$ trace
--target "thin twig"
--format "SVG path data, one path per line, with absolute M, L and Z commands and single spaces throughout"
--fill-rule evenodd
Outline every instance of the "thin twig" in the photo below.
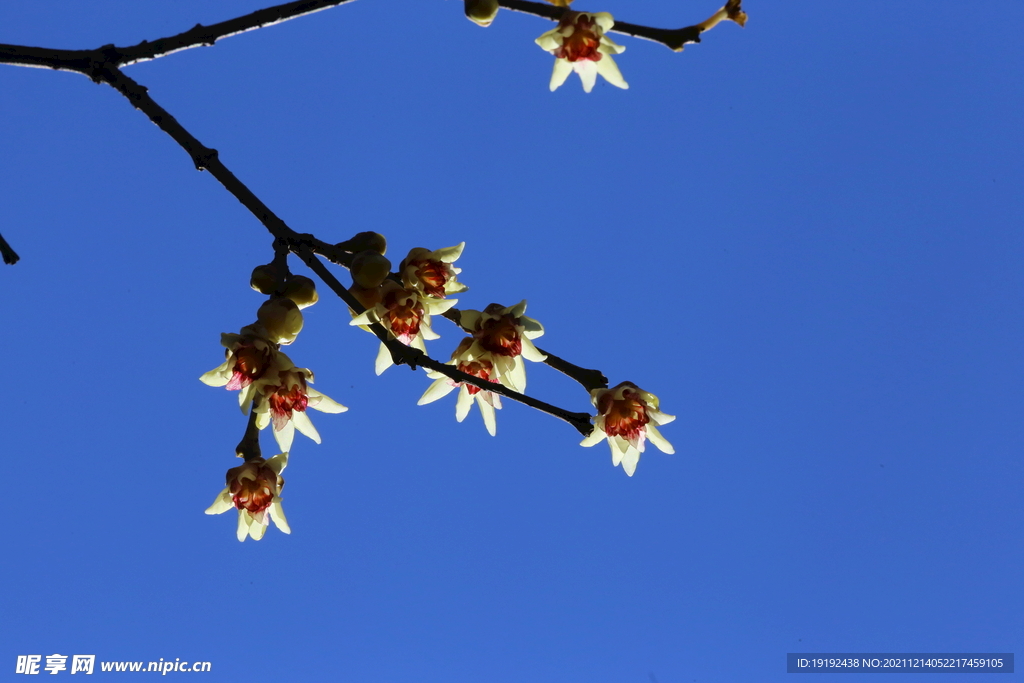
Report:
M 0 44 L 0 63 L 78 72 L 89 75 L 98 62 L 120 67 L 150 60 L 199 46 L 211 46 L 219 39 L 276 24 L 354 1 L 350 0 L 298 0 L 256 11 L 246 15 L 204 27 L 200 23 L 187 31 L 172 36 L 151 41 L 144 41 L 134 46 L 119 48 L 113 45 L 107 45 L 95 50 L 67 50 Z
M 664 29 L 625 22 L 616 21 L 610 32 L 658 42 L 677 52 L 682 51 L 685 45 L 700 42 L 700 35 L 725 19 L 731 19 L 742 26 L 747 17 L 740 8 L 742 0 L 729 0 L 726 4 L 707 20 L 698 24 L 678 29 Z M 565 9 L 547 4 L 525 0 L 499 0 L 499 5 L 507 9 L 557 21 L 564 15 Z
M 108 52 L 112 63 L 120 67 L 150 60 L 187 49 L 200 46 L 212 46 L 217 40 L 283 22 L 354 1 L 355 0 L 299 0 L 256 11 L 246 15 L 207 26 L 199 24 L 187 31 L 176 35 L 154 41 L 144 41 L 134 46 L 123 48 L 115 48 Z

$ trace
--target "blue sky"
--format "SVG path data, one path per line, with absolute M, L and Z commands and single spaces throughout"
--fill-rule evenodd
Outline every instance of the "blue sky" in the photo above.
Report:
M 1014 652 L 1022 641 L 1024 330 L 1024 233 L 1021 6 L 1010 3 L 986 21 L 960 3 L 747 3 L 748 27 L 723 24 L 678 55 L 657 44 L 617 36 L 628 92 L 601 83 L 585 96 L 575 75 L 554 94 L 547 87 L 553 58 L 532 43 L 551 22 L 505 11 L 486 30 L 469 23 L 456 1 L 360 0 L 352 4 L 125 69 L 292 227 L 334 243 L 364 229 L 386 234 L 394 263 L 410 248 L 466 245 L 460 308 L 529 300 L 528 313 L 547 327 L 540 347 L 655 393 L 676 421 L 662 429 L 677 454 L 648 449 L 631 479 L 563 422 L 507 402 L 492 439 L 475 414 L 457 425 L 452 397 L 424 407 L 414 405 L 430 381 L 402 367 L 373 376 L 377 341 L 349 325 L 346 307 L 323 291 L 289 356 L 316 372 L 316 388 L 351 408 L 342 415 L 313 414 L 323 445 L 296 436 L 283 496 L 293 532 L 238 544 L 231 515 L 206 517 L 245 425 L 233 395 L 196 379 L 223 359 L 218 336 L 251 322 L 262 298 L 247 287 L 250 270 L 272 256 L 265 228 L 175 144 L 113 90 L 75 74 L 0 67 L 0 230 L 23 260 L 0 271 L 7 365 L 3 392 L 6 532 L 0 542 L 0 670 L 13 671 L 17 654 L 96 654 L 98 661 L 180 659 L 213 662 L 203 680 L 685 682 L 784 680 L 786 652 Z M 136 44 L 259 9 L 258 2 L 11 2 L 0 10 L 0 42 L 66 48 Z M 576 9 L 611 12 L 622 21 L 672 27 L 704 20 L 715 4 L 577 0 Z M 577 411 L 590 408 L 586 391 L 548 368 L 531 365 L 529 393 Z M 461 335 L 444 320 L 431 354 L 445 360 Z

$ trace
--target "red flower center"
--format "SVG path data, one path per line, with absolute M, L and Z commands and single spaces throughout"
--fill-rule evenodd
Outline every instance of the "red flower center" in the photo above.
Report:
M 642 435 L 645 426 L 649 421 L 646 402 L 641 399 L 637 393 L 629 390 L 625 390 L 621 399 L 616 400 L 612 391 L 604 395 L 598 401 L 598 409 L 605 417 L 604 430 L 608 436 L 621 436 L 631 441 L 635 441 Z
M 266 510 L 272 503 L 278 483 L 278 474 L 268 466 L 248 463 L 235 470 L 255 470 L 255 478 L 242 478 L 239 473 L 230 481 L 229 488 L 235 507 L 239 509 L 244 509 L 253 514 Z
M 291 373 L 281 372 L 282 386 L 267 387 L 267 397 L 275 431 L 280 431 L 291 418 L 292 411 L 304 412 L 308 404 L 308 397 L 305 379 L 301 375 L 297 375 L 297 381 L 291 389 L 287 389 Z
M 487 351 L 501 356 L 516 357 L 522 353 L 522 341 L 516 325 L 516 321 L 511 315 L 504 315 L 499 319 L 488 319 L 483 322 L 481 330 L 476 333 L 482 347 Z
M 270 347 L 258 348 L 252 344 L 244 343 L 234 351 L 235 362 L 232 371 L 232 377 L 226 385 L 227 390 L 238 390 L 247 386 L 263 375 L 269 366 L 271 351 Z
M 445 286 L 449 278 L 449 271 L 448 264 L 435 260 L 417 260 L 410 263 L 415 269 L 414 273 L 423 285 L 424 293 L 436 298 L 445 298 Z
M 491 373 L 493 369 L 493 365 L 489 361 L 483 360 L 478 361 L 460 362 L 457 369 L 475 377 L 492 382 L 496 382 L 496 379 L 491 378 Z M 470 395 L 474 395 L 482 389 L 477 386 L 469 384 L 465 385 Z
M 566 25 L 573 25 L 574 29 L 571 35 L 563 39 L 563 45 L 553 54 L 558 58 L 565 59 L 570 62 L 575 62 L 583 60 L 598 61 L 604 56 L 598 50 L 602 33 L 601 28 L 597 25 L 595 20 L 580 14 L 575 20 L 570 16 L 567 21 L 563 19 Z
M 424 314 L 424 310 L 417 297 L 403 290 L 400 295 L 393 292 L 385 296 L 383 303 L 388 310 L 388 318 L 392 333 L 403 343 L 408 344 L 419 333 L 422 320 Z

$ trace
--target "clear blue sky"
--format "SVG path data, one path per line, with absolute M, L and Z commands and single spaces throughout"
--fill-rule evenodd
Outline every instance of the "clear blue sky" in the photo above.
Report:
M 723 24 L 678 55 L 657 44 L 618 37 L 628 92 L 601 83 L 585 96 L 575 75 L 555 94 L 547 89 L 553 59 L 532 43 L 551 22 L 505 11 L 488 30 L 469 23 L 455 0 L 360 0 L 353 4 L 126 69 L 292 227 L 334 242 L 369 228 L 387 234 L 395 262 L 409 249 L 465 243 L 462 307 L 529 300 L 528 313 L 547 327 L 539 346 L 656 393 L 676 421 L 661 430 L 677 453 L 646 452 L 633 478 L 612 467 L 606 446 L 583 449 L 572 427 L 508 402 L 492 439 L 476 414 L 457 425 L 453 397 L 417 408 L 429 380 L 402 367 L 373 376 L 377 340 L 348 325 L 346 306 L 324 294 L 288 355 L 316 372 L 317 388 L 350 408 L 344 415 L 313 414 L 323 445 L 296 436 L 283 497 L 293 532 L 238 544 L 231 514 L 206 517 L 245 425 L 233 395 L 197 381 L 223 358 L 218 336 L 251 322 L 261 298 L 248 288 L 249 271 L 272 254 L 265 228 L 175 144 L 113 90 L 75 74 L 0 66 L 0 230 L 23 258 L 0 272 L 5 531 L 0 546 L 0 679 L 8 680 L 19 654 L 95 654 L 98 660 L 207 659 L 214 669 L 203 680 L 545 683 L 784 681 L 786 652 L 1018 652 L 1022 639 L 1024 387 L 1024 169 L 1022 5 L 907 2 L 747 3 L 748 26 Z M 70 48 L 134 44 L 259 9 L 255 0 L 101 1 L 86 3 L 13 3 L 0 8 L 0 42 Z M 576 8 L 670 28 L 700 21 L 717 9 L 713 2 L 577 1 Z M 578 411 L 590 407 L 585 391 L 546 367 L 530 366 L 530 393 Z M 442 319 L 431 353 L 445 359 L 460 335 Z

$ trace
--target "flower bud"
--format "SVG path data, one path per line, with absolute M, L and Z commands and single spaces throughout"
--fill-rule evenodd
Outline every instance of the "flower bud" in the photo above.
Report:
M 490 25 L 498 13 L 499 7 L 498 0 L 465 0 L 465 13 L 467 18 L 479 25 L 485 27 Z
M 364 231 L 357 234 L 348 240 L 339 243 L 335 245 L 337 248 L 354 253 L 369 250 L 374 251 L 382 255 L 386 254 L 387 245 L 386 238 L 382 235 L 376 232 L 370 231 Z
M 291 344 L 303 327 L 303 318 L 298 306 L 290 298 L 274 296 L 267 301 L 258 309 L 257 316 L 259 322 L 267 331 L 272 340 L 281 344 Z
M 316 291 L 314 280 L 304 276 L 293 276 L 285 285 L 282 290 L 282 295 L 293 301 L 300 309 L 305 308 L 314 304 L 318 301 L 318 295 Z
M 251 276 L 250 283 L 251 288 L 263 294 L 269 295 L 276 291 L 279 283 L 280 275 L 276 266 L 272 264 L 260 265 L 253 269 Z
M 382 299 L 382 292 L 380 287 L 366 288 L 362 287 L 357 284 L 353 284 L 348 291 L 367 309 L 373 309 Z
M 371 250 L 364 250 L 354 255 L 350 266 L 350 270 L 354 283 L 365 288 L 374 288 L 380 286 L 387 278 L 391 270 L 391 262 L 378 252 Z

